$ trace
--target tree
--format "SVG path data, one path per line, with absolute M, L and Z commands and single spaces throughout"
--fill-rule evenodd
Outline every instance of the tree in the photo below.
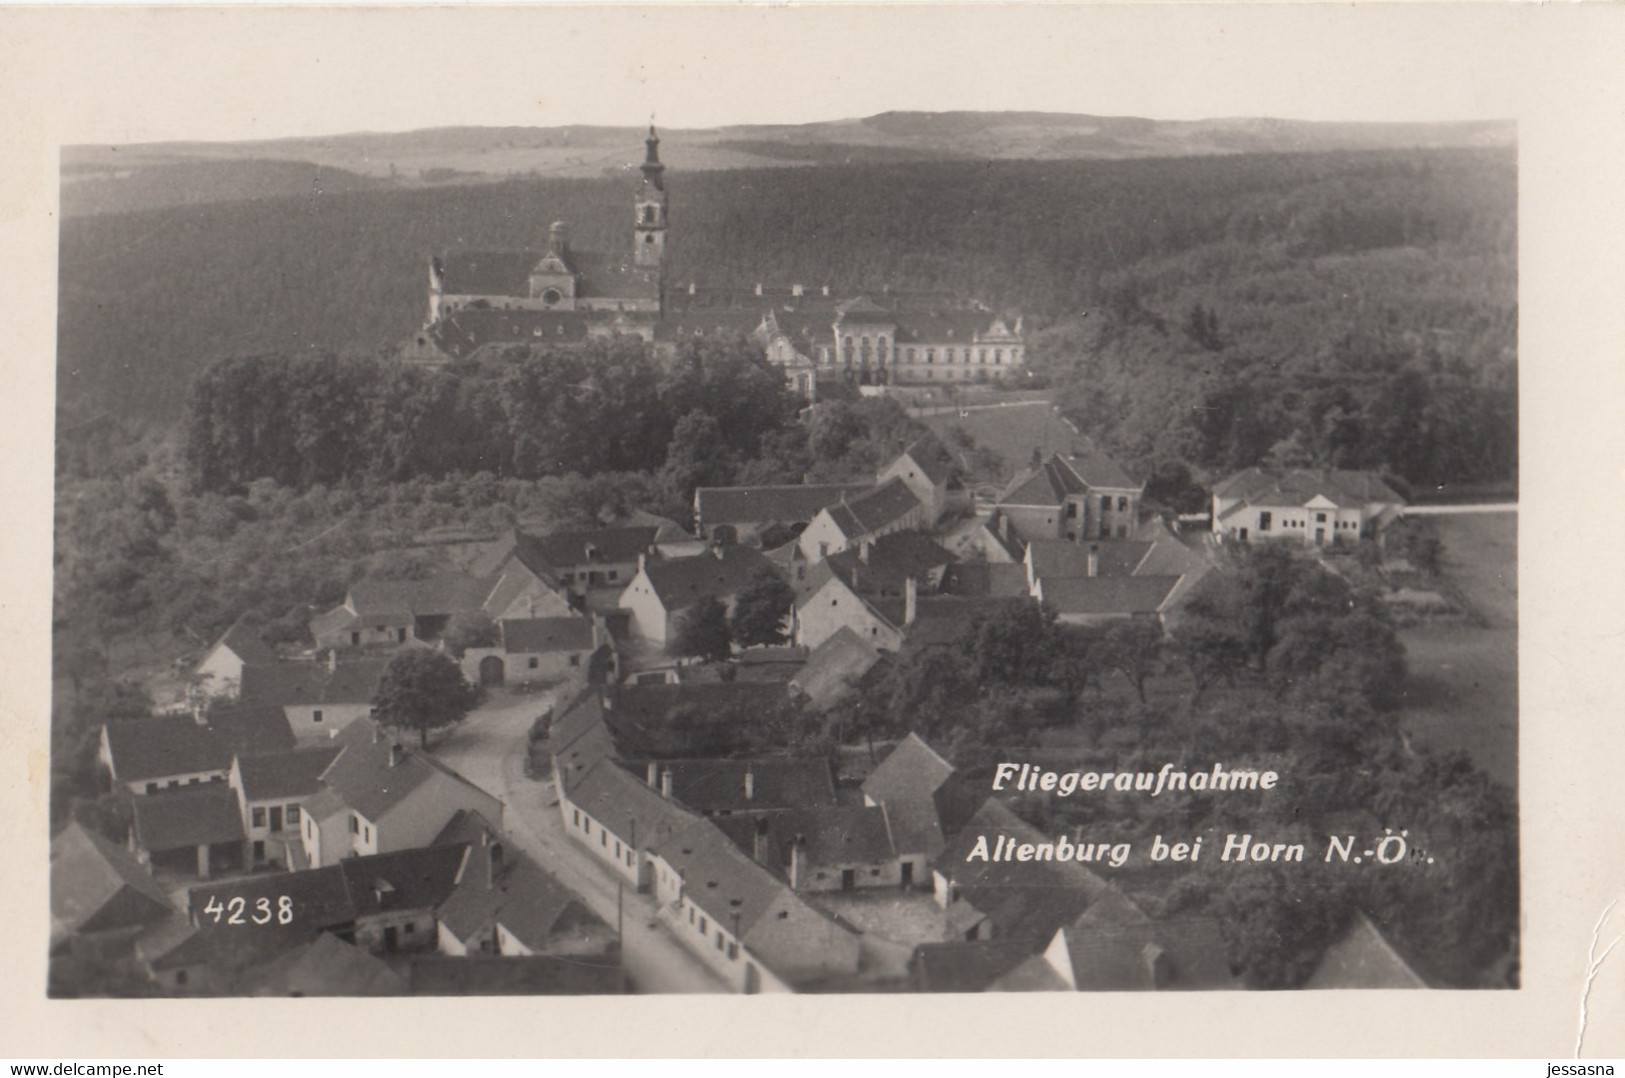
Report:
M 1135 689 L 1141 705 L 1146 703 L 1145 687 L 1147 680 L 1161 669 L 1164 640 L 1162 629 L 1153 622 L 1133 619 L 1112 626 L 1098 646 L 1101 665 L 1117 671 L 1123 675 Z
M 710 661 L 723 661 L 731 655 L 732 641 L 727 611 L 723 604 L 715 598 L 706 598 L 679 611 L 674 618 L 673 632 L 667 644 L 667 652 L 675 657 L 690 657 Z
M 733 639 L 742 646 L 783 644 L 788 638 L 784 622 L 795 600 L 794 590 L 775 572 L 764 566 L 756 571 L 739 592 L 729 619 L 729 626 Z
M 412 648 L 397 654 L 386 667 L 373 700 L 377 722 L 396 731 L 415 730 L 420 734 L 420 747 L 427 748 L 427 733 L 433 729 L 443 729 L 460 723 L 483 699 L 482 691 L 467 681 L 455 660 L 443 652 Z

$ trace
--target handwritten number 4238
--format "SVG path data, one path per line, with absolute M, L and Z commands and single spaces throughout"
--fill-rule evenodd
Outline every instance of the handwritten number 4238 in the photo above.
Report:
M 260 897 L 255 902 L 251 913 L 246 898 L 237 895 L 223 905 L 216 896 L 212 896 L 202 912 L 213 917 L 213 923 L 220 924 L 225 917 L 224 923 L 230 925 L 245 925 L 251 923 L 262 926 L 269 924 L 274 917 L 278 924 L 287 925 L 293 921 L 293 904 L 290 896 L 284 895 L 277 897 L 273 914 L 272 900 L 268 897 Z

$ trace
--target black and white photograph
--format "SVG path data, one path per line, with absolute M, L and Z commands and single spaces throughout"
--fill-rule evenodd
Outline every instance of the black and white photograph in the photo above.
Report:
M 1530 933 L 1527 826 L 1552 807 L 1520 780 L 1532 693 L 1520 709 L 1520 555 L 1531 534 L 1519 443 L 1531 424 L 1520 366 L 1520 191 L 1532 160 L 1524 83 L 1497 82 L 1483 65 L 1516 19 L 1440 8 L 919 6 L 714 9 L 654 7 L 227 12 L 180 65 L 144 85 L 141 42 L 194 33 L 198 10 L 76 12 L 130 42 L 77 100 L 95 120 L 50 131 L 55 355 L 39 368 L 52 411 L 49 720 L 38 834 L 15 846 L 44 879 L 34 998 L 56 1001 L 310 997 L 590 997 L 611 1017 L 625 995 L 969 996 L 1054 1008 L 1081 993 L 1306 993 L 1343 1002 L 1448 993 L 1464 1010 L 1525 992 Z

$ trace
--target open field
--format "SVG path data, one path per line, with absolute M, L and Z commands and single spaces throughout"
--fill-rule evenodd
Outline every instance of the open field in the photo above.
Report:
M 1430 520 L 1445 545 L 1443 568 L 1448 591 L 1473 614 L 1476 623 L 1450 626 L 1426 625 L 1402 631 L 1411 671 L 1402 722 L 1414 743 L 1439 750 L 1463 749 L 1494 779 L 1515 787 L 1517 776 L 1518 699 L 1517 690 L 1516 514 L 1442 516 Z

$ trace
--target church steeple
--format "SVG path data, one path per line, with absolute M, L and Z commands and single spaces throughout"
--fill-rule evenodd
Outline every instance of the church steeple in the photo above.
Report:
M 664 185 L 664 164 L 659 161 L 658 152 L 659 139 L 651 122 L 646 139 L 646 158 L 640 167 L 642 175 L 635 198 L 634 260 L 637 265 L 658 267 L 662 264 L 667 224 L 667 196 Z

